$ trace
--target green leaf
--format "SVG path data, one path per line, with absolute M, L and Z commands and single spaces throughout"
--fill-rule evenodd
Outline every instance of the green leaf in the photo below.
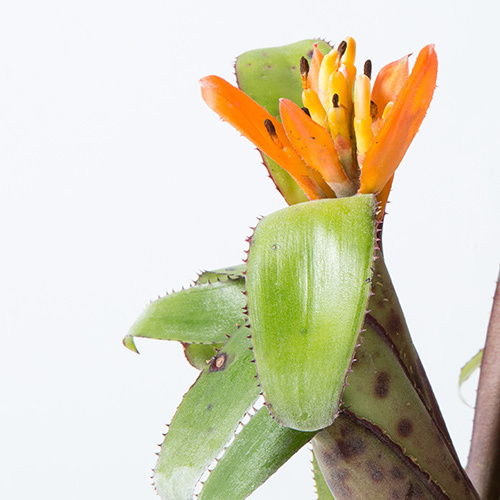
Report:
M 317 500 L 335 500 L 333 496 L 330 491 L 319 466 L 315 455 L 313 450 L 312 455 L 313 474 L 316 490 L 317 496 Z
M 312 432 L 301 432 L 282 426 L 271 417 L 266 407 L 262 407 L 257 412 L 236 436 L 234 441 L 205 481 L 202 489 L 198 497 L 199 500 L 242 500 L 246 498 L 263 483 L 280 467 L 316 434 Z
M 316 39 L 308 39 L 284 46 L 252 50 L 244 53 L 237 58 L 235 66 L 236 74 L 240 89 L 265 108 L 272 116 L 279 117 L 279 99 L 285 97 L 302 106 L 302 87 L 300 71 L 300 63 L 301 57 L 305 57 L 310 61 L 312 57 L 313 44 L 317 42 L 320 50 L 326 54 L 332 49 L 326 42 Z
M 359 195 L 354 197 L 322 200 L 295 205 L 271 214 L 260 221 L 251 240 L 246 276 L 248 311 L 258 375 L 270 411 L 283 425 L 304 431 L 318 430 L 331 424 L 337 413 L 342 393 L 366 310 L 370 288 L 370 281 L 375 243 L 375 201 L 373 195 Z
M 292 205 L 308 201 L 307 197 L 303 191 L 287 171 L 280 166 L 273 160 L 266 155 L 262 154 L 263 161 L 266 166 L 271 177 L 276 186 L 276 187 L 285 199 L 288 205 Z
M 343 402 L 346 408 L 358 418 L 363 418 L 375 425 L 416 464 L 414 474 L 421 474 L 423 482 L 428 475 L 447 492 L 450 498 L 459 498 L 463 500 L 476 498 L 468 480 L 451 445 L 435 420 L 422 395 L 415 387 L 409 373 L 401 359 L 404 355 L 391 340 L 384 327 L 375 320 L 371 311 L 366 317 L 352 369 L 347 379 L 348 384 L 343 395 Z M 337 472 L 351 466 L 348 457 L 344 460 L 339 458 L 336 464 Z M 331 427 L 336 425 L 336 420 Z
M 483 354 L 483 349 L 480 349 L 478 353 L 461 368 L 459 379 L 459 395 L 461 400 L 466 404 L 467 404 L 462 395 L 461 388 L 464 382 L 466 382 L 475 371 L 480 368 L 482 360 Z
M 211 271 L 204 271 L 201 273 L 196 281 L 196 284 L 203 284 L 214 283 L 218 281 L 225 281 L 229 279 L 235 280 L 239 278 L 243 278 L 246 266 L 245 264 L 240 264 L 242 265 L 238 265 Z
M 245 283 L 244 278 L 230 279 L 223 281 L 217 281 L 202 285 L 195 286 L 166 296 L 155 301 L 150 304 L 132 326 L 123 341 L 124 345 L 136 352 L 133 337 L 139 337 L 178 341 L 190 343 L 216 343 L 225 342 L 228 335 L 232 335 L 245 320 L 243 310 L 245 303 L 244 291 Z
M 155 488 L 162 499 L 173 500 L 192 500 L 195 488 L 201 476 L 215 459 L 224 450 L 226 445 L 235 432 L 242 418 L 259 396 L 259 390 L 255 376 L 255 365 L 251 362 L 253 357 L 247 328 L 242 327 L 228 342 L 204 370 L 184 398 L 173 419 L 161 449 L 154 473 Z
M 326 54 L 331 50 L 331 46 L 322 40 L 310 39 L 284 46 L 254 50 L 244 53 L 237 58 L 235 68 L 239 87 L 259 104 L 267 109 L 271 115 L 279 117 L 279 98 L 288 98 L 302 107 L 302 87 L 300 71 L 300 57 L 306 57 L 310 62 L 312 55 L 313 43 L 318 42 L 319 49 Z M 263 154 L 264 162 L 277 188 L 290 205 L 307 201 L 307 197 L 289 174 L 275 162 Z
M 337 500 L 360 499 L 409 499 L 444 500 L 457 499 L 462 497 L 447 496 L 443 491 L 425 472 L 421 471 L 409 456 L 405 454 L 402 448 L 390 440 L 382 430 L 368 420 L 361 419 L 348 410 L 343 410 L 332 426 L 319 432 L 313 439 L 313 449 L 326 481 Z
M 189 363 L 195 368 L 201 370 L 205 368 L 207 364 L 216 354 L 218 349 L 222 348 L 222 344 L 191 344 L 183 343 L 184 350 L 185 356 Z

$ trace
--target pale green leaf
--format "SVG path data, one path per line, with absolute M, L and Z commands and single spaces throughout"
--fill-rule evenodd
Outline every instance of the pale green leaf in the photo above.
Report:
M 460 372 L 459 381 L 459 395 L 461 400 L 466 404 L 468 404 L 463 397 L 461 390 L 463 383 L 465 383 L 476 370 L 480 368 L 482 360 L 483 354 L 483 349 L 480 349 L 477 354 L 462 367 Z
M 292 456 L 314 436 L 315 432 L 301 432 L 282 426 L 271 417 L 266 407 L 262 407 L 236 436 L 234 441 L 222 457 L 205 482 L 199 496 L 199 500 L 243 500 L 262 484 Z
M 241 278 L 230 278 L 224 281 L 217 281 L 207 284 L 194 286 L 159 299 L 148 305 L 142 314 L 131 327 L 123 342 L 129 348 L 137 352 L 132 337 L 138 337 L 168 340 L 174 340 L 189 343 L 206 343 L 210 344 L 223 342 L 237 330 L 238 326 L 243 324 L 245 320 L 243 309 L 245 305 L 245 298 L 243 293 L 245 288 L 245 280 Z
M 352 359 L 368 302 L 375 242 L 375 201 L 373 195 L 359 195 L 354 197 L 322 200 L 295 205 L 271 214 L 260 221 L 251 240 L 246 276 L 248 311 L 258 375 L 268 405 L 272 413 L 283 425 L 305 431 L 317 430 L 330 425 L 337 413 L 345 381 Z
M 247 328 L 242 327 L 227 343 L 224 347 L 203 371 L 196 382 L 185 396 L 174 417 L 164 440 L 154 472 L 154 482 L 156 490 L 163 500 L 192 500 L 196 485 L 209 466 L 224 449 L 244 415 L 258 398 L 260 392 L 255 376 L 255 365 L 251 362 L 253 357 Z

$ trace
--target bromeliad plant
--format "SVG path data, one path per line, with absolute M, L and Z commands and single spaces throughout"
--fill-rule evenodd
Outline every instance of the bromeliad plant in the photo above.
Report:
M 380 241 L 386 204 L 395 171 L 426 114 L 436 85 L 437 58 L 432 44 L 421 50 L 410 74 L 407 56 L 384 67 L 373 82 L 369 60 L 359 75 L 354 64 L 355 42 L 349 37 L 334 48 L 322 41 L 308 40 L 284 47 L 248 52 L 236 59 L 237 88 L 215 75 L 201 79 L 203 100 L 217 113 L 257 146 L 273 181 L 290 206 L 261 219 L 250 239 L 246 264 L 201 274 L 193 286 L 152 302 L 131 328 L 123 343 L 135 351 L 134 336 L 182 341 L 187 359 L 202 372 L 183 399 L 165 437 L 154 473 L 154 484 L 160 497 L 169 500 L 245 499 L 301 447 L 312 441 L 314 473 L 318 499 L 475 499 L 480 498 L 460 464 L 411 338 L 384 262 Z

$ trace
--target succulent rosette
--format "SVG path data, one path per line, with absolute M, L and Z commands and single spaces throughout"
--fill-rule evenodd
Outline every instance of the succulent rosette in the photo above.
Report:
M 366 60 L 360 73 L 354 65 L 356 44 L 350 36 L 333 48 L 322 40 L 309 40 L 283 47 L 251 51 L 239 56 L 236 63 L 237 88 L 216 75 L 201 79 L 202 96 L 210 108 L 257 146 L 273 181 L 290 206 L 260 219 L 249 241 L 248 257 L 244 264 L 201 274 L 192 287 L 153 301 L 133 325 L 123 343 L 135 351 L 134 336 L 181 341 L 189 362 L 202 371 L 195 383 L 185 395 L 164 438 L 153 478 L 158 495 L 167 500 L 242 500 L 249 495 L 305 444 L 312 441 L 315 485 L 318 500 L 409 498 L 477 500 L 478 496 L 460 464 L 424 370 L 412 341 L 379 246 L 380 230 L 394 173 L 423 121 L 436 87 L 437 57 L 433 45 L 427 45 L 419 53 L 410 73 L 408 55 L 387 65 L 372 79 L 372 63 Z

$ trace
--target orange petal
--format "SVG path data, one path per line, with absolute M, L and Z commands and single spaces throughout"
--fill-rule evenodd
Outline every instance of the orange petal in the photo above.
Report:
M 309 87 L 317 93 L 318 91 L 318 78 L 320 66 L 324 56 L 318 48 L 318 44 L 317 42 L 313 44 L 313 55 L 310 66 L 308 75 L 308 79 Z
M 404 84 L 395 102 L 393 107 L 372 143 L 366 155 L 361 175 L 360 193 L 378 193 L 392 176 L 418 130 L 424 118 L 431 101 L 436 84 L 437 72 L 437 57 L 433 45 L 429 45 L 420 51 L 411 74 Z
M 394 174 L 385 185 L 376 198 L 378 203 L 379 203 L 377 211 L 377 221 L 383 221 L 386 211 L 386 207 L 388 200 L 389 195 L 391 190 L 394 177 Z
M 333 190 L 337 196 L 348 196 L 355 194 L 355 189 L 342 167 L 336 150 L 330 134 L 313 120 L 300 108 L 294 103 L 287 99 L 280 99 L 280 113 L 285 131 L 293 147 L 310 167 L 320 172 L 327 183 Z
M 283 168 L 288 171 L 310 199 L 317 199 L 325 196 L 313 177 L 311 171 L 297 153 L 293 150 L 281 124 L 262 107 L 240 90 L 221 78 L 213 75 L 205 77 L 200 80 L 202 96 L 207 105 L 223 119 L 229 123 L 267 155 Z M 274 126 L 277 140 L 273 140 L 264 124 L 265 120 L 270 120 Z
M 377 117 L 381 116 L 386 106 L 390 101 L 394 101 L 401 90 L 405 82 L 408 78 L 409 73 L 408 62 L 408 56 L 404 56 L 403 58 L 388 64 L 382 68 L 378 74 L 372 90 L 371 100 L 377 105 L 378 110 Z

